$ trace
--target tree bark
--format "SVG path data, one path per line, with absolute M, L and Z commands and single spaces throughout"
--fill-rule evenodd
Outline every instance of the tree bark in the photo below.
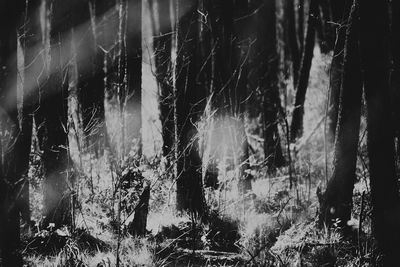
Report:
M 177 210 L 193 212 L 201 216 L 205 211 L 205 202 L 202 183 L 202 161 L 199 153 L 197 132 L 195 126 L 204 110 L 205 100 L 205 90 L 196 87 L 196 59 L 195 55 L 198 33 L 197 22 L 198 18 L 197 14 L 198 1 L 176 0 L 177 18 L 177 57 L 175 78 L 176 80 L 175 89 L 177 98 L 175 103 L 176 113 L 176 118 L 178 138 L 177 142 L 177 175 L 176 179 L 177 187 Z
M 35 117 L 37 125 L 41 125 L 38 131 L 38 136 L 41 150 L 43 150 L 42 158 L 44 171 L 44 181 L 43 214 L 44 216 L 43 225 L 46 226 L 50 223 L 54 223 L 56 228 L 65 225 L 70 226 L 72 222 L 71 209 L 71 194 L 72 186 L 68 185 L 71 181 L 70 176 L 70 160 L 68 151 L 67 114 L 68 80 L 66 72 L 68 68 L 64 64 L 69 61 L 70 52 L 70 48 L 67 43 L 62 42 L 62 34 L 67 32 L 70 28 L 71 17 L 64 13 L 70 3 L 62 3 L 58 1 L 47 2 L 46 10 L 52 11 L 50 23 L 51 27 L 49 36 L 50 40 L 50 45 L 49 49 L 50 57 L 47 71 L 48 75 L 48 79 L 41 89 L 41 95 L 38 112 Z
M 367 108 L 367 126 L 368 136 L 367 140 L 368 150 L 371 193 L 373 234 L 377 241 L 378 247 L 383 256 L 383 265 L 388 266 L 397 260 L 400 247 L 400 232 L 398 226 L 400 219 L 398 215 L 400 206 L 399 201 L 397 179 L 395 173 L 393 122 L 391 112 L 391 93 L 389 83 L 390 46 L 389 39 L 389 21 L 387 1 L 360 1 L 360 44 L 362 56 L 362 66 L 364 70 L 364 85 Z
M 238 124 L 236 128 L 238 132 L 237 146 L 241 148 L 236 166 L 240 166 L 238 173 L 238 184 L 239 192 L 245 194 L 252 190 L 252 175 L 245 171 L 250 169 L 249 154 L 249 146 L 245 129 L 245 118 L 248 107 L 247 98 L 249 94 L 248 85 L 249 62 L 248 58 L 250 53 L 250 39 L 247 28 L 248 22 L 247 16 L 249 11 L 248 2 L 247 0 L 236 0 L 234 3 L 234 11 L 233 30 L 232 43 L 233 61 L 232 59 L 233 67 L 232 74 L 234 78 L 230 88 L 230 100 L 233 105 L 232 115 L 238 118 Z M 274 13 L 273 17 L 276 17 Z
M 128 140 L 135 140 L 136 146 L 134 150 L 140 157 L 142 153 L 142 139 L 141 135 L 142 121 L 142 62 L 142 0 L 131 0 L 127 2 L 127 29 L 126 33 L 127 65 L 127 94 L 126 98 L 127 126 L 127 136 Z
M 396 122 L 400 121 L 400 108 L 397 104 L 400 100 L 400 50 L 398 49 L 400 46 L 400 35 L 398 34 L 400 31 L 400 3 L 397 1 L 391 1 L 392 18 L 391 25 L 391 30 L 392 58 L 393 62 L 391 76 L 391 85 L 394 96 L 394 102 L 393 100 L 394 108 L 394 118 Z M 399 124 L 395 123 L 395 133 L 397 144 L 396 148 L 397 168 L 399 174 L 400 160 L 400 129 Z
M 287 37 L 290 48 L 290 52 L 292 63 L 293 85 L 295 86 L 297 82 L 298 78 L 299 70 L 300 66 L 301 54 L 299 46 L 298 37 L 296 29 L 296 20 L 295 11 L 294 0 L 286 0 L 285 3 L 286 3 L 285 8 L 286 8 L 287 20 Z
M 136 205 L 134 213 L 135 212 L 133 220 L 128 226 L 128 229 L 129 233 L 135 236 L 145 236 L 146 234 L 146 230 L 148 213 L 149 209 L 150 191 L 150 186 L 146 185 L 143 190 L 142 194 L 140 196 L 139 201 L 140 202 Z
M 162 149 L 164 157 L 171 157 L 174 144 L 174 121 L 173 98 L 172 73 L 171 54 L 172 42 L 171 38 L 172 34 L 170 5 L 170 1 L 159 0 L 155 1 L 150 1 L 152 9 L 156 3 L 157 5 L 157 13 L 156 13 L 158 24 L 157 26 L 155 18 L 153 21 L 155 34 L 154 43 L 154 47 L 156 70 L 156 76 L 158 84 L 160 100 L 159 99 L 160 117 L 162 128 L 162 133 L 163 145 Z
M 333 50 L 334 49 L 335 39 L 335 35 L 334 26 L 332 22 L 334 21 L 330 2 L 332 1 L 330 0 L 321 0 L 319 1 L 320 13 L 320 20 L 322 32 L 322 35 L 319 36 L 320 45 L 322 53 L 327 53 Z
M 38 55 L 41 49 L 40 16 L 39 14 L 40 0 L 31 0 L 26 2 L 26 20 L 22 28 L 24 32 L 21 35 L 21 39 L 24 55 L 24 61 L 25 71 L 24 69 L 23 94 L 22 113 L 20 127 L 20 134 L 16 143 L 16 147 L 21 152 L 21 156 L 19 157 L 17 169 L 18 172 L 17 177 L 23 178 L 23 183 L 22 185 L 18 204 L 22 218 L 26 223 L 30 223 L 29 181 L 27 176 L 29 167 L 29 157 L 31 150 L 31 145 L 33 121 L 33 115 L 36 107 L 37 107 L 38 96 L 37 79 L 39 75 L 38 72 L 42 64 L 42 60 Z
M 313 52 L 315 43 L 315 35 L 317 19 L 318 9 L 318 0 L 311 0 L 307 26 L 306 36 L 300 69 L 299 80 L 296 87 L 296 95 L 294 108 L 292 117 L 290 137 L 291 141 L 294 142 L 296 138 L 300 137 L 303 133 L 303 128 L 304 106 L 308 85 L 311 66 L 313 56 Z
M 74 37 L 77 71 L 78 75 L 77 80 L 77 84 L 79 100 L 82 117 L 82 123 L 84 138 L 84 142 L 89 153 L 93 153 L 97 156 L 102 155 L 104 150 L 105 134 L 104 86 L 103 55 L 99 46 L 98 25 L 99 19 L 104 11 L 102 6 L 97 4 L 92 0 L 86 0 L 82 1 L 77 1 L 73 2 L 71 11 L 74 29 Z
M 298 2 L 297 21 L 297 28 L 299 44 L 300 56 L 301 58 L 301 54 L 304 49 L 304 44 L 305 36 L 304 32 L 305 24 L 304 20 L 305 14 L 304 10 L 305 6 L 305 0 L 297 0 Z
M 0 150 L 2 153 L 0 163 L 0 237 L 1 261 L 3 266 L 22 266 L 22 259 L 20 251 L 20 230 L 19 195 L 21 186 L 18 167 L 20 159 L 26 159 L 25 150 L 19 145 L 14 144 L 22 142 L 20 135 L 21 134 L 20 123 L 18 116 L 17 93 L 17 29 L 20 16 L 24 9 L 24 1 L 4 1 L 0 3 L 0 68 L 0 128 L 3 139 Z
M 342 84 L 344 48 L 346 36 L 346 31 L 347 27 L 346 22 L 348 18 L 351 7 L 351 1 L 347 0 L 343 11 L 342 20 L 337 22 L 341 24 L 337 29 L 337 35 L 330 70 L 330 86 L 328 112 L 328 137 L 329 143 L 333 144 L 335 138 L 338 115 L 340 92 L 341 84 Z
M 276 2 L 269 0 L 265 2 L 265 11 L 264 15 L 267 19 L 265 32 L 266 38 L 265 48 L 266 56 L 263 62 L 263 67 L 261 77 L 261 85 L 264 91 L 264 98 L 263 102 L 264 108 L 264 154 L 268 169 L 273 172 L 275 168 L 283 166 L 285 162 L 282 152 L 281 144 L 278 129 L 278 116 L 281 109 L 281 101 L 279 95 L 279 89 L 278 84 L 279 80 L 278 67 L 279 62 L 278 51 L 277 52 L 278 47 L 276 33 Z
M 356 168 L 360 123 L 362 91 L 362 80 L 358 40 L 359 25 L 357 0 L 355 0 L 351 8 L 351 11 L 347 22 L 346 39 L 344 49 L 344 64 L 340 94 L 340 101 L 338 118 L 337 133 L 335 143 L 335 152 L 333 169 L 333 173 L 328 183 L 321 205 L 320 221 L 331 227 L 335 219 L 339 219 L 341 227 L 346 227 L 351 215 L 353 190 L 356 179 Z

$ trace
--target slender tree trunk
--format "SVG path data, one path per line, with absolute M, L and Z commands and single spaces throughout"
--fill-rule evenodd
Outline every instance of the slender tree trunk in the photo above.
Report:
M 239 138 L 237 144 L 240 148 L 239 161 L 236 166 L 240 166 L 238 173 L 239 190 L 243 195 L 252 190 L 251 181 L 253 176 L 246 172 L 246 170 L 250 169 L 249 154 L 249 146 L 245 129 L 245 118 L 247 111 L 247 98 L 249 94 L 248 85 L 249 60 L 248 60 L 250 52 L 250 37 L 246 27 L 249 23 L 247 18 L 248 12 L 248 0 L 236 0 L 234 8 L 235 9 L 233 25 L 232 48 L 233 56 L 233 69 L 232 74 L 234 78 L 230 88 L 230 100 L 233 105 L 233 115 L 238 118 L 238 124 L 236 128 L 238 132 L 237 134 Z
M 305 14 L 304 10 L 305 4 L 305 0 L 298 0 L 297 23 L 297 30 L 298 34 L 299 46 L 300 54 L 304 49 L 304 42 L 305 36 L 304 32 L 305 24 L 304 20 Z
M 103 54 L 99 46 L 98 30 L 97 27 L 98 20 L 97 16 L 101 16 L 101 6 L 98 7 L 96 3 L 92 0 L 72 2 L 72 18 L 75 29 L 74 31 L 75 51 L 78 77 L 77 78 L 77 85 L 82 117 L 82 124 L 85 144 L 88 152 L 95 153 L 97 156 L 102 155 L 104 149 L 105 127 L 104 94 L 104 87 Z
M 189 211 L 201 215 L 205 212 L 205 202 L 202 183 L 202 161 L 199 153 L 197 132 L 195 126 L 204 110 L 205 98 L 204 90 L 196 87 L 196 59 L 195 55 L 197 40 L 197 22 L 198 18 L 197 13 L 198 1 L 177 0 L 176 4 L 177 12 L 177 51 L 176 74 L 176 118 L 178 138 L 177 150 L 178 154 L 177 163 L 177 209 L 180 211 Z
M 353 190 L 356 179 L 356 167 L 358 146 L 360 123 L 362 91 L 362 80 L 358 40 L 359 24 L 357 4 L 355 0 L 352 7 L 347 23 L 346 37 L 344 55 L 344 65 L 340 97 L 340 102 L 338 118 L 337 133 L 335 144 L 335 151 L 333 172 L 322 200 L 320 218 L 326 225 L 332 225 L 335 219 L 339 219 L 341 226 L 345 227 L 351 216 Z
M 319 1 L 320 13 L 319 20 L 321 25 L 322 35 L 319 35 L 320 46 L 323 53 L 327 53 L 333 50 L 334 49 L 335 39 L 335 32 L 333 23 L 333 16 L 331 7 L 330 2 L 332 0 L 321 0 Z
M 343 61 L 345 38 L 347 26 L 346 21 L 349 16 L 349 12 L 351 8 L 351 1 L 347 0 L 343 11 L 342 20 L 337 22 L 341 24 L 337 29 L 337 34 L 331 66 L 330 75 L 330 90 L 328 112 L 328 135 L 329 141 L 333 144 L 335 138 L 336 128 L 338 117 L 338 113 L 340 93 L 340 88 L 342 83 Z
M 244 171 L 249 168 L 249 146 L 245 129 L 244 121 L 246 109 L 246 99 L 248 95 L 248 61 L 250 45 L 250 39 L 246 27 L 248 24 L 247 12 L 248 14 L 248 1 L 211 1 L 206 5 L 210 20 L 213 48 L 211 67 L 211 75 L 212 83 L 210 86 L 213 93 L 213 104 L 217 108 L 219 117 L 230 122 L 230 128 L 235 130 L 232 134 L 232 142 L 234 142 L 232 151 L 234 160 L 233 164 L 237 167 L 237 175 L 239 191 L 245 193 L 251 189 L 251 176 Z M 209 173 L 215 172 L 215 166 L 210 165 L 208 168 Z M 218 135 L 215 131 L 213 134 Z
M 387 1 L 359 1 L 361 26 L 360 44 L 362 55 L 362 66 L 364 70 L 364 84 L 367 109 L 367 126 L 368 136 L 367 140 L 368 148 L 372 211 L 373 234 L 377 241 L 379 250 L 383 255 L 383 266 L 389 266 L 397 260 L 400 247 L 399 215 L 399 207 L 398 184 L 395 172 L 393 122 L 391 112 L 391 94 L 389 84 L 389 70 L 390 58 L 389 25 Z
M 37 96 L 37 79 L 40 74 L 37 73 L 42 65 L 42 61 L 39 55 L 41 47 L 40 20 L 39 10 L 40 4 L 40 0 L 31 0 L 26 2 L 27 3 L 26 12 L 26 20 L 23 28 L 22 43 L 24 54 L 24 64 L 25 68 L 24 72 L 22 113 L 21 122 L 21 131 L 16 144 L 18 150 L 21 151 L 21 156 L 18 162 L 17 170 L 18 172 L 17 177 L 20 177 L 24 179 L 19 199 L 19 207 L 22 217 L 25 222 L 30 223 L 30 211 L 29 188 L 29 182 L 27 174 L 29 167 L 29 157 L 31 149 L 31 145 L 33 121 L 33 115 L 38 101 Z
M 293 143 L 297 137 L 301 136 L 303 132 L 303 128 L 304 106 L 308 85 L 311 66 L 313 56 L 313 52 L 315 43 L 315 35 L 317 19 L 318 9 L 318 0 L 311 0 L 309 13 L 307 25 L 307 29 L 305 43 L 303 52 L 302 61 L 300 69 L 299 80 L 296 87 L 296 96 L 294 108 L 292 117 L 290 138 Z
M 276 31 L 276 1 L 267 0 L 265 7 L 265 17 L 267 18 L 265 31 L 267 35 L 266 38 L 266 58 L 263 63 L 264 66 L 261 78 L 262 86 L 264 90 L 264 153 L 268 168 L 271 172 L 277 167 L 281 167 L 285 161 L 283 156 L 278 128 L 278 114 L 281 108 L 281 103 L 279 95 L 279 91 L 278 82 L 279 84 L 278 67 L 279 61 Z
M 395 111 L 394 109 L 395 122 L 400 122 L 400 108 L 398 104 L 396 104 L 400 102 L 400 49 L 399 51 L 400 43 L 400 35 L 398 34 L 400 31 L 400 3 L 397 1 L 391 1 L 392 18 L 391 29 L 392 47 L 391 47 L 393 63 L 392 67 L 393 67 L 391 75 L 391 83 L 392 89 L 394 96 L 394 100 L 393 102 Z M 400 170 L 400 126 L 396 123 L 395 124 L 395 133 L 397 144 L 396 150 L 397 165 L 398 173 Z
M 285 3 L 286 3 L 285 8 L 286 8 L 287 20 L 287 35 L 288 41 L 290 48 L 290 52 L 292 63 L 293 82 L 294 86 L 296 85 L 298 78 L 299 70 L 300 66 L 301 54 L 299 46 L 298 37 L 296 29 L 296 20 L 295 11 L 294 0 L 286 0 Z
M 332 17 L 334 22 L 336 22 L 341 21 L 339 20 L 343 18 L 343 11 L 347 9 L 345 8 L 350 5 L 348 0 L 329 0 L 330 10 L 331 8 L 332 13 Z M 346 16 L 345 20 L 347 18 Z
M 138 155 L 142 155 L 142 139 L 141 135 L 142 121 L 142 45 L 142 0 L 131 0 L 127 2 L 127 24 L 126 37 L 127 60 L 127 84 L 126 107 L 128 122 L 126 123 L 128 140 L 135 140 L 137 147 L 133 149 Z
M 160 118 L 162 126 L 162 131 L 163 145 L 162 149 L 164 157 L 172 156 L 171 152 L 172 152 L 174 140 L 173 97 L 172 75 L 171 55 L 172 35 L 170 1 L 158 0 L 156 1 L 150 0 L 152 9 L 156 3 L 158 11 L 157 13 L 158 25 L 153 26 L 155 33 L 154 44 L 156 71 L 156 76 L 158 84 L 160 98 L 159 102 L 160 112 Z M 156 20 L 153 18 L 153 24 L 156 24 Z
M 24 1 L 5 1 L 0 4 L 0 79 L 0 128 L 2 136 L 6 141 L 1 140 L 1 152 L 2 152 L 0 164 L 0 237 L 1 261 L 3 266 L 22 266 L 22 258 L 20 252 L 20 226 L 19 201 L 19 194 L 21 190 L 21 186 L 18 167 L 19 161 L 26 158 L 24 149 L 19 145 L 22 141 L 20 136 L 21 132 L 18 116 L 17 93 L 17 30 L 19 18 L 24 10 Z

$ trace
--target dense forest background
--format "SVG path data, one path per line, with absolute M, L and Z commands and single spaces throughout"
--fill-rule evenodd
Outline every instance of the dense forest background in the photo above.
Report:
M 400 249 L 400 204 L 398 180 L 400 169 L 400 111 L 397 107 L 400 100 L 400 4 L 392 0 L 44 0 L 0 0 L 0 266 L 392 266 L 396 266 Z

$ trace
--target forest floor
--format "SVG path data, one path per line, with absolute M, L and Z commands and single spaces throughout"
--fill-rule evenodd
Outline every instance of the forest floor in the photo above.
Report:
M 166 169 L 161 159 L 156 157 L 148 160 L 134 160 L 117 171 L 109 162 L 109 154 L 97 160 L 72 152 L 78 178 L 78 204 L 75 208 L 75 229 L 72 233 L 67 229 L 23 230 L 24 258 L 27 266 L 115 266 L 118 260 L 122 266 L 369 266 L 371 251 L 370 239 L 367 234 L 359 234 L 357 242 L 345 241 L 336 231 L 318 230 L 315 219 L 319 205 L 316 193 L 318 187 L 324 184 L 330 171 L 329 162 L 331 156 L 326 153 L 327 146 L 324 134 L 325 99 L 328 94 L 328 68 L 331 58 L 321 54 L 316 48 L 305 109 L 305 135 L 292 149 L 298 151 L 292 155 L 292 175 L 286 166 L 272 175 L 267 173 L 261 154 L 256 148 L 261 145 L 255 140 L 249 142 L 256 152 L 251 158 L 251 172 L 254 176 L 252 183 L 252 191 L 245 196 L 239 197 L 236 184 L 232 180 L 233 174 L 228 171 L 220 180 L 223 185 L 217 190 L 206 189 L 206 195 L 211 211 L 205 223 L 190 215 L 177 215 L 174 209 L 174 184 L 170 178 L 171 170 Z M 113 188 L 119 176 L 127 173 L 142 177 L 152 185 L 147 229 L 149 233 L 144 237 L 133 237 L 124 231 L 120 232 L 119 224 L 129 225 L 132 215 L 129 207 L 131 202 L 137 201 L 136 186 L 119 193 Z M 354 226 L 359 227 L 359 213 L 368 213 L 368 183 L 364 182 L 367 171 L 363 164 L 361 154 L 357 172 L 360 179 L 356 186 L 354 214 Z M 33 200 L 31 204 L 35 221 L 40 221 L 40 179 L 31 185 Z M 362 233 L 370 233 L 370 222 L 366 218 L 362 223 Z M 294 95 L 290 80 L 288 83 L 287 100 L 292 102 Z M 30 175 L 40 177 L 40 168 L 33 168 Z M 249 125 L 248 134 L 252 135 L 252 129 L 257 125 Z M 117 214 L 118 206 L 123 210 Z

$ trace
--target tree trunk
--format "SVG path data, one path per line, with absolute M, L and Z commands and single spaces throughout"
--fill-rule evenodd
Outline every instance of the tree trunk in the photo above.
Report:
M 1 25 L 0 34 L 0 127 L 2 138 L 1 142 L 0 179 L 0 236 L 1 262 L 3 266 L 22 266 L 22 258 L 20 252 L 20 227 L 19 202 L 19 194 L 21 189 L 20 178 L 19 161 L 27 158 L 25 151 L 21 145 L 22 140 L 20 136 L 21 132 L 18 116 L 17 93 L 17 30 L 19 18 L 24 9 L 24 1 L 6 1 L 0 3 L 0 24 Z
M 142 139 L 141 135 L 142 121 L 142 62 L 142 0 L 131 0 L 127 2 L 127 28 L 126 32 L 127 66 L 127 88 L 126 103 L 127 121 L 126 125 L 127 129 L 127 133 L 126 138 L 129 140 L 135 140 L 136 147 L 132 148 L 140 157 L 142 153 Z
M 267 36 L 265 46 L 266 51 L 266 56 L 263 62 L 264 67 L 262 70 L 261 85 L 264 90 L 264 155 L 269 171 L 274 171 L 276 167 L 280 167 L 283 166 L 285 161 L 283 156 L 278 128 L 278 114 L 281 108 L 281 103 L 279 95 L 279 89 L 278 84 L 279 80 L 278 67 L 279 62 L 278 51 L 277 52 L 278 47 L 276 33 L 276 10 L 275 1 L 269 0 L 265 2 L 265 11 L 264 15 L 267 19 L 265 32 Z
M 250 40 L 247 28 L 248 22 L 247 16 L 248 14 L 248 0 L 236 0 L 234 3 L 235 15 L 234 13 L 232 44 L 233 59 L 232 61 L 233 65 L 232 74 L 234 78 L 233 82 L 230 87 L 230 101 L 234 104 L 232 115 L 238 119 L 238 124 L 236 128 L 238 132 L 238 139 L 237 146 L 241 148 L 239 154 L 239 161 L 236 166 L 240 166 L 238 173 L 238 184 L 239 192 L 245 194 L 252 190 L 252 175 L 245 171 L 250 169 L 249 154 L 249 146 L 245 129 L 245 119 L 247 108 L 247 98 L 249 94 L 248 89 L 248 80 L 249 64 L 248 59 L 250 52 Z M 273 16 L 275 19 L 275 14 Z
M 30 223 L 29 181 L 27 176 L 29 167 L 29 157 L 31 150 L 31 145 L 33 121 L 33 114 L 37 105 L 38 98 L 37 79 L 39 75 L 38 71 L 41 69 L 42 63 L 41 57 L 37 57 L 42 48 L 41 44 L 40 19 L 39 9 L 41 1 L 39 0 L 32 0 L 25 2 L 27 3 L 26 12 L 26 20 L 23 28 L 24 32 L 21 37 L 24 54 L 24 64 L 25 68 L 24 72 L 22 113 L 21 122 L 21 131 L 16 144 L 18 150 L 22 152 L 19 158 L 17 169 L 18 173 L 16 176 L 24 179 L 22 186 L 18 205 L 23 219 L 26 223 Z
M 171 47 L 172 43 L 171 34 L 172 30 L 171 25 L 170 1 L 158 0 L 156 2 L 158 10 L 157 14 L 158 24 L 153 26 L 155 33 L 154 44 L 156 71 L 156 76 L 158 84 L 160 98 L 159 102 L 160 112 L 160 118 L 162 126 L 162 133 L 163 145 L 162 149 L 164 157 L 171 157 L 174 144 L 174 122 L 173 97 L 171 56 Z M 156 24 L 156 20 L 153 18 L 153 24 Z M 153 6 L 153 0 L 150 1 L 152 8 Z
M 347 26 L 344 56 L 344 65 L 340 95 L 340 101 L 338 119 L 337 134 L 335 142 L 335 151 L 333 173 L 328 183 L 321 205 L 320 221 L 331 227 L 335 219 L 339 219 L 341 227 L 346 227 L 351 215 L 353 190 L 356 179 L 356 168 L 360 123 L 362 91 L 362 80 L 358 40 L 359 25 L 357 4 L 355 0 L 351 8 L 351 11 L 347 22 Z
M 299 46 L 298 37 L 296 29 L 296 20 L 295 11 L 294 0 L 286 0 L 285 3 L 286 3 L 285 8 L 286 8 L 287 20 L 287 37 L 290 48 L 290 53 L 292 62 L 293 84 L 295 86 L 297 82 L 298 78 L 299 70 L 300 66 L 301 54 Z
M 305 4 L 305 0 L 297 0 L 298 2 L 297 21 L 297 28 L 299 44 L 299 48 L 300 54 L 304 49 L 304 37 L 305 39 L 304 32 L 305 24 L 304 20 L 305 14 L 304 10 Z
M 85 144 L 88 152 L 94 153 L 98 156 L 102 155 L 104 149 L 105 127 L 104 94 L 104 87 L 103 54 L 99 46 L 99 42 L 97 25 L 98 17 L 100 12 L 101 6 L 97 7 L 96 3 L 93 0 L 87 1 L 75 1 L 73 6 L 72 18 L 75 29 L 74 34 L 76 60 L 78 77 L 77 78 L 77 85 L 82 118 L 82 124 Z
M 196 59 L 195 54 L 198 34 L 197 21 L 198 17 L 197 14 L 198 1 L 177 0 L 176 4 L 177 16 L 177 57 L 175 78 L 176 80 L 175 88 L 176 92 L 176 118 L 178 138 L 177 142 L 177 152 L 178 156 L 177 161 L 177 210 L 193 212 L 201 216 L 205 211 L 205 202 L 202 183 L 202 161 L 199 153 L 197 132 L 195 126 L 204 110 L 205 100 L 205 90 L 202 90 L 196 86 Z
M 360 1 L 360 44 L 362 56 L 362 66 L 364 70 L 364 84 L 367 109 L 367 126 L 368 136 L 367 140 L 368 148 L 372 211 L 373 234 L 377 241 L 378 247 L 383 255 L 383 265 L 388 266 L 397 260 L 400 247 L 399 215 L 399 206 L 398 185 L 395 171 L 394 148 L 394 138 L 391 103 L 391 93 L 389 83 L 389 72 L 390 56 L 388 6 L 386 1 L 370 1 Z
M 294 142 L 296 138 L 302 136 L 303 130 L 304 104 L 305 102 L 308 85 L 311 66 L 315 41 L 315 35 L 317 19 L 318 9 L 318 0 L 311 0 L 309 13 L 307 25 L 307 29 L 306 36 L 302 58 L 302 61 L 300 69 L 299 80 L 296 87 L 296 96 L 294 108 L 292 117 L 290 137 L 291 141 Z
M 338 113 L 340 93 L 340 88 L 342 83 L 343 67 L 343 53 L 345 42 L 346 29 L 347 29 L 346 21 L 349 16 L 349 12 L 351 8 L 351 1 L 347 0 L 344 8 L 342 17 L 342 21 L 336 21 L 341 24 L 337 29 L 337 36 L 334 49 L 334 52 L 331 64 L 330 77 L 330 90 L 328 112 L 328 137 L 329 143 L 333 144 L 335 138 L 337 122 L 338 118 Z
M 37 125 L 41 125 L 38 131 L 38 136 L 41 147 L 43 151 L 42 158 L 44 170 L 44 198 L 43 196 L 44 206 L 43 214 L 45 217 L 43 223 L 45 227 L 50 223 L 54 223 L 56 228 L 62 225 L 70 226 L 72 222 L 71 209 L 71 194 L 72 186 L 70 186 L 70 160 L 68 151 L 67 114 L 68 81 L 65 69 L 69 69 L 65 65 L 69 60 L 70 52 L 68 44 L 61 41 L 61 36 L 69 30 L 70 26 L 67 22 L 72 20 L 69 16 L 65 16 L 64 13 L 69 3 L 56 2 L 47 2 L 47 11 L 51 10 L 50 49 L 49 47 L 50 59 L 48 63 L 48 79 L 41 90 L 41 95 L 38 112 L 35 118 Z
M 400 102 L 400 49 L 399 51 L 400 43 L 400 35 L 398 34 L 400 31 L 400 3 L 397 1 L 392 1 L 391 7 L 392 13 L 392 24 L 391 29 L 392 47 L 391 51 L 392 51 L 393 67 L 391 75 L 391 83 L 392 89 L 394 96 L 394 109 L 395 122 L 396 122 L 400 121 L 400 108 L 398 104 L 396 104 Z M 395 133 L 397 144 L 396 148 L 397 168 L 398 174 L 400 171 L 400 127 L 397 122 L 395 125 Z
M 140 202 L 136 205 L 134 213 L 135 212 L 133 220 L 128 226 L 128 229 L 129 233 L 135 236 L 145 236 L 146 234 L 146 230 L 148 213 L 149 209 L 150 191 L 150 186 L 146 185 L 143 190 L 142 194 L 140 196 L 139 201 Z
M 332 9 L 331 10 L 330 0 L 320 0 L 319 7 L 320 5 L 320 16 L 319 20 L 321 25 L 322 33 L 323 34 L 319 36 L 320 45 L 322 53 L 327 53 L 333 50 L 334 48 L 335 40 L 335 36 L 334 25 L 332 24 L 333 20 Z

